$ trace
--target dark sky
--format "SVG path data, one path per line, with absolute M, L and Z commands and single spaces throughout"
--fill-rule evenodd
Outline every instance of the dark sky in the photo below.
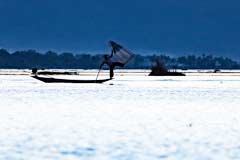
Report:
M 49 50 L 64 51 L 71 51 L 80 53 L 85 51 L 92 52 L 100 52 L 109 50 L 107 43 L 110 39 L 114 40 L 141 54 L 162 52 L 176 55 L 180 55 L 190 53 L 210 53 L 216 55 L 224 55 L 239 58 L 240 48 L 240 0 L 123 0 L 119 1 L 111 0 L 0 0 L 0 47 L 6 48 L 10 50 L 25 49 L 31 48 L 43 51 Z

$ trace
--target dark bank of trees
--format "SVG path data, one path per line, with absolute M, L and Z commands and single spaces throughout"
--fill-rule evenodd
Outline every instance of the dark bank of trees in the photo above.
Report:
M 164 55 L 156 56 L 150 56 L 152 62 L 156 57 L 160 58 L 163 63 L 170 69 L 240 69 L 240 63 L 229 58 L 225 57 L 215 57 L 211 55 L 207 55 L 203 54 L 200 56 L 193 55 L 181 56 L 176 58 L 172 58 L 168 56 Z
M 55 52 L 49 51 L 43 54 L 38 52 L 34 50 L 18 51 L 11 53 L 4 49 L 0 49 L 0 68 L 9 69 L 29 69 L 33 68 L 54 69 L 97 69 L 101 63 L 103 59 L 103 54 L 98 54 L 94 55 L 88 54 L 74 54 L 66 52 L 59 54 Z M 163 63 L 170 69 L 172 68 L 177 69 L 175 68 L 184 69 L 240 69 L 240 65 L 238 62 L 234 61 L 229 58 L 221 57 L 214 57 L 211 55 L 204 55 L 199 56 L 191 55 L 178 57 L 176 58 L 165 55 L 153 55 L 147 56 L 137 55 L 127 64 L 125 68 L 136 69 L 150 69 L 152 65 L 156 58 L 160 58 Z
M 16 69 L 35 68 L 44 68 L 59 69 L 63 69 L 67 68 L 71 69 L 80 68 L 85 69 L 98 68 L 102 60 L 102 55 L 90 55 L 88 54 L 74 55 L 71 53 L 67 53 L 58 54 L 55 52 L 49 51 L 44 54 L 38 52 L 34 50 L 21 51 L 17 51 L 13 53 L 9 54 L 6 50 L 2 49 L 0 51 L 0 68 Z

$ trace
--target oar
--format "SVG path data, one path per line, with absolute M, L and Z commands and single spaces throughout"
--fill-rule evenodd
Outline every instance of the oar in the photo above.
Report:
M 97 75 L 96 80 L 97 81 L 99 74 L 101 70 L 101 68 L 100 68 Z

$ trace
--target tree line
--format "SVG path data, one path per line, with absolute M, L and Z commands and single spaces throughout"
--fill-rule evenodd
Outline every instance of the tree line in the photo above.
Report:
M 100 65 L 103 60 L 103 54 L 75 54 L 67 52 L 59 54 L 55 52 L 51 51 L 44 53 L 40 53 L 34 50 L 17 51 L 10 53 L 5 49 L 0 49 L 0 69 L 29 69 L 33 68 L 50 69 L 98 69 Z M 154 63 L 156 59 L 160 59 L 165 65 L 168 69 L 240 69 L 240 63 L 229 58 L 225 57 L 215 57 L 211 55 L 206 55 L 204 54 L 200 56 L 191 55 L 176 57 L 171 57 L 167 55 L 145 55 L 147 56 L 139 55 L 135 55 L 133 59 L 125 66 L 125 68 L 132 69 L 150 69 Z

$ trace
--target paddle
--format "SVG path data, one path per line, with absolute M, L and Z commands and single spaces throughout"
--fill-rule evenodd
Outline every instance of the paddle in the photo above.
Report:
M 96 80 L 97 81 L 99 74 L 101 70 L 101 68 L 100 68 L 97 75 Z

